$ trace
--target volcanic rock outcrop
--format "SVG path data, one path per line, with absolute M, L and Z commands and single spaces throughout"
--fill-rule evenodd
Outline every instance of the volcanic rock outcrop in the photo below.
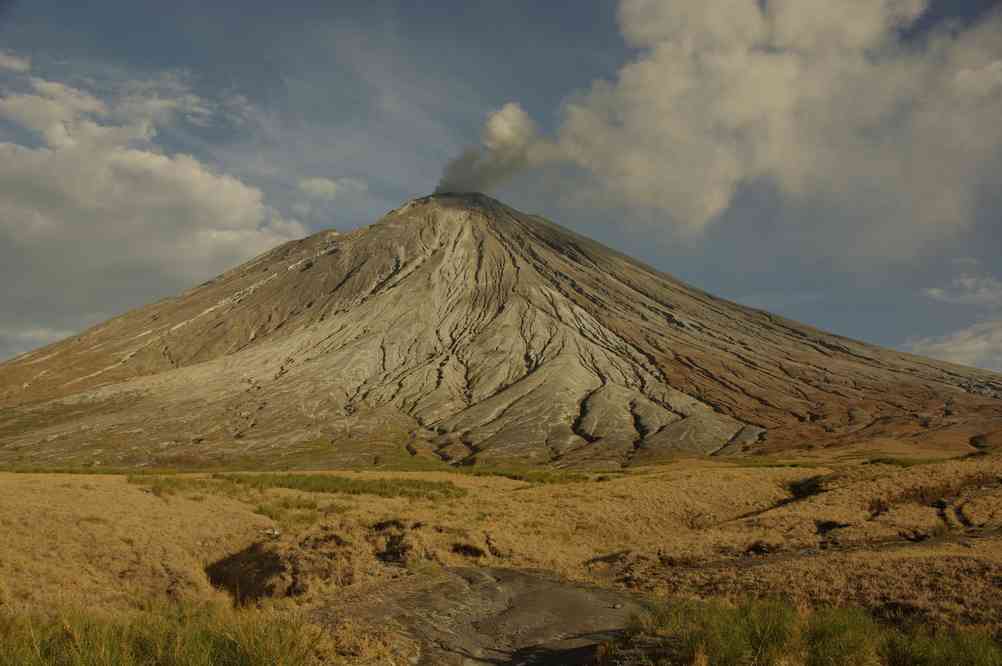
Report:
M 369 227 L 345 235 L 326 231 L 279 247 L 177 297 L 134 310 L 74 337 L 0 364 L 0 464 L 83 463 L 113 465 L 271 460 L 291 465 L 379 460 L 381 454 L 454 462 L 603 467 L 638 464 L 677 454 L 728 455 L 897 440 L 962 450 L 1002 432 L 1002 376 L 878 348 L 714 297 L 566 229 L 478 194 L 440 194 L 411 201 Z

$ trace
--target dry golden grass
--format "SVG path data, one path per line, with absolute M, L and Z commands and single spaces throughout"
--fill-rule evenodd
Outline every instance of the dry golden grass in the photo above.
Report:
M 789 464 L 763 460 L 740 464 L 688 459 L 619 475 L 594 474 L 571 483 L 535 483 L 517 478 L 437 472 L 328 472 L 329 480 L 240 483 L 224 475 L 186 474 L 161 478 L 112 475 L 0 474 L 0 610 L 37 612 L 82 605 L 114 612 L 126 611 L 149 599 L 177 598 L 206 604 L 226 598 L 212 583 L 249 605 L 283 597 L 301 608 L 364 595 L 366 588 L 441 567 L 478 565 L 551 570 L 567 578 L 675 597 L 787 597 L 802 605 L 857 604 L 879 614 L 1002 630 L 1002 536 L 1002 458 L 984 457 L 908 466 L 893 464 Z M 342 626 L 335 632 L 362 655 L 390 643 L 371 628 Z M 392 488 L 430 488 L 436 491 L 395 497 Z
M 148 596 L 211 597 L 215 595 L 203 572 L 204 565 L 254 541 L 272 523 L 242 503 L 216 496 L 209 502 L 179 497 L 164 499 L 127 482 L 123 476 L 96 476 L 25 474 L 0 474 L 0 606 L 43 608 L 48 606 L 127 607 Z
M 137 610 L 111 612 L 67 605 L 56 612 L 16 612 L 0 608 L 0 666 L 219 666 L 391 666 L 411 664 L 418 648 L 383 628 L 346 620 L 333 626 L 317 624 L 303 609 L 272 603 L 263 608 L 236 609 L 225 603 L 174 602 L 153 602 Z

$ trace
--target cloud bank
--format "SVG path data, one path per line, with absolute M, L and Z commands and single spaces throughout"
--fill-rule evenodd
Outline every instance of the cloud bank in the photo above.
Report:
M 32 77 L 29 92 L 0 97 L 0 116 L 39 136 L 44 144 L 36 147 L 10 142 L 0 143 L 0 237 L 27 252 L 56 247 L 74 247 L 87 257 L 90 269 L 130 268 L 162 271 L 187 279 L 197 279 L 218 266 L 253 254 L 305 232 L 298 224 L 283 219 L 264 204 L 261 191 L 227 175 L 217 173 L 190 155 L 166 155 L 156 147 L 156 126 L 173 105 L 157 98 L 144 105 L 129 97 L 120 107 L 62 83 Z M 133 249 L 133 253 L 121 253 L 123 246 Z
M 923 293 L 927 298 L 952 305 L 973 306 L 981 308 L 983 316 L 987 315 L 988 319 L 943 336 L 920 338 L 907 341 L 905 347 L 911 352 L 956 363 L 975 366 L 1002 372 L 1002 320 L 995 317 L 1002 308 L 1002 282 L 993 275 L 981 273 L 964 273 L 950 281 L 946 286 L 924 289 Z M 976 266 L 978 262 L 965 262 Z
M 923 293 L 928 297 L 941 302 L 957 304 L 981 306 L 991 308 L 1002 309 L 1002 282 L 991 275 L 981 275 L 965 274 L 953 279 L 950 284 L 944 287 L 926 288 Z
M 926 0 L 674 0 L 620 0 L 619 15 L 623 36 L 640 53 L 610 81 L 596 81 L 589 90 L 566 101 L 552 138 L 539 137 L 530 118 L 512 102 L 488 119 L 481 146 L 467 151 L 447 166 L 439 189 L 491 189 L 521 170 L 546 164 L 570 164 L 591 174 L 603 198 L 631 208 L 652 211 L 678 228 L 699 231 L 729 210 L 743 187 L 773 188 L 788 218 L 804 224 L 826 225 L 855 240 L 851 251 L 865 253 L 879 243 L 881 254 L 906 256 L 972 224 L 980 189 L 1002 185 L 997 166 L 1002 154 L 1002 15 L 999 11 L 967 30 L 948 29 L 908 41 L 904 36 L 928 8 Z
M 1002 319 L 982 322 L 943 337 L 924 338 L 911 341 L 908 346 L 913 353 L 937 358 L 959 364 L 979 367 L 1002 372 Z
M 0 359 L 30 340 L 50 341 L 37 331 L 69 330 L 88 318 L 90 308 L 107 306 L 114 296 L 93 293 L 103 286 L 116 285 L 119 297 L 128 290 L 157 292 L 184 287 L 287 240 L 306 235 L 306 228 L 265 205 L 261 191 L 186 154 L 168 154 L 158 142 L 158 128 L 177 122 L 205 123 L 213 113 L 211 104 L 188 91 L 178 78 L 169 76 L 159 81 L 122 82 L 116 95 L 99 95 L 62 82 L 26 76 L 17 91 L 0 95 L 0 118 L 19 128 L 12 141 L 0 141 L 0 276 L 12 291 L 0 340 Z M 46 310 L 58 310 L 62 316 L 60 322 L 48 323 Z M 64 298 L 63 306 L 51 305 Z

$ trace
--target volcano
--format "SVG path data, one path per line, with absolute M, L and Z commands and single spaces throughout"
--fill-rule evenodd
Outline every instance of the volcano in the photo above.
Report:
M 263 464 L 297 466 L 386 463 L 404 460 L 453 463 L 603 468 L 639 465 L 678 455 L 739 456 L 783 451 L 880 446 L 893 440 L 899 446 L 971 452 L 1002 435 L 1002 379 L 999 375 L 867 345 L 715 297 L 554 223 L 478 194 L 439 194 L 410 201 L 367 228 L 344 234 L 328 231 L 282 245 L 183 294 L 124 314 L 71 338 L 0 364 L 0 464 L 50 465 Z

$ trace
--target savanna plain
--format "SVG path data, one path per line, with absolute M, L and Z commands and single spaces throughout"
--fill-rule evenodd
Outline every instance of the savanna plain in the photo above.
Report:
M 837 457 L 710 459 L 680 458 L 649 467 L 589 472 L 480 467 L 452 468 L 419 458 L 365 471 L 120 471 L 11 469 L 0 474 L 0 663 L 7 664 L 478 664 L 1001 664 L 1002 623 L 1002 456 L 989 450 L 950 459 L 883 456 L 843 450 Z M 548 627 L 546 636 L 528 636 L 538 627 Z M 484 651 L 471 636 L 493 646 Z

